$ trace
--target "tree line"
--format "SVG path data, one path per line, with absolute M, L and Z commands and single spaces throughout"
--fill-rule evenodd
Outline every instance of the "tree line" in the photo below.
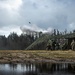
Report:
M 24 50 L 35 41 L 36 43 L 36 40 L 42 36 L 44 35 L 46 35 L 41 32 L 39 33 L 39 37 L 36 35 L 35 38 L 33 34 L 32 36 L 30 35 L 25 34 L 17 35 L 17 33 L 13 33 L 15 32 L 11 33 L 10 33 L 7 38 L 5 35 L 1 35 L 0 38 L 0 50 Z M 63 36 L 63 34 L 65 38 L 66 37 L 68 36 L 73 37 L 73 34 L 75 37 L 75 30 L 72 31 L 74 32 L 67 33 L 67 30 L 64 31 L 64 35 L 63 32 L 62 34 L 59 30 L 54 29 L 53 33 L 50 35 L 53 39 L 59 37 L 57 38 L 62 38 Z M 45 41 L 45 46 L 47 44 Z M 40 46 L 42 47 L 41 44 Z M 48 35 L 49 35 L 49 34 L 48 33 Z M 46 39 L 47 39 L 47 38 L 46 37 Z M 45 39 L 44 38 L 44 40 L 45 40 Z M 41 41 L 41 40 L 40 39 L 40 41 Z M 38 41 L 37 40 L 37 42 L 38 42 Z M 42 43 L 42 45 L 43 45 L 43 44 Z M 36 48 L 37 48 L 37 47 L 36 46 Z
M 34 36 L 26 35 L 21 34 L 20 36 L 18 35 L 16 34 L 18 33 L 14 33 L 14 32 L 8 35 L 10 36 L 6 37 L 5 35 L 0 36 L 0 50 L 7 50 L 5 49 L 10 50 L 24 50 L 26 48 L 36 40 L 38 38 L 34 38 Z

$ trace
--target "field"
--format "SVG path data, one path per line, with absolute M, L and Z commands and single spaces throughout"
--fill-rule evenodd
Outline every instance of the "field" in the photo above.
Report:
M 70 50 L 64 51 L 58 50 L 60 51 L 54 51 L 40 50 L 26 50 L 28 51 L 22 50 L 0 50 L 0 63 L 20 63 L 24 62 L 22 63 L 27 62 L 37 62 L 35 61 L 40 62 L 75 62 L 75 51 Z

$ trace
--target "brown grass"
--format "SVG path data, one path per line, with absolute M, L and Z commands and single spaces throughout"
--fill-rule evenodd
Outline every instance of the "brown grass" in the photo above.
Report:
M 71 62 L 75 61 L 75 51 L 70 50 L 66 51 L 58 50 L 60 51 L 54 51 L 40 50 L 26 50 L 28 51 L 22 50 L 0 50 L 0 62 L 3 62 L 1 63 L 5 62 L 9 63 L 7 62 L 23 62 L 27 60 L 54 60 L 58 61 L 56 60 L 61 61 L 73 61 Z

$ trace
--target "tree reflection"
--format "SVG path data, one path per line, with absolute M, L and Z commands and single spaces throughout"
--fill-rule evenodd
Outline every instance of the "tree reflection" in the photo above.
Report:
M 0 64 L 0 74 L 3 75 L 56 75 L 55 73 L 58 73 L 56 74 L 58 75 L 62 74 L 60 75 L 67 75 L 65 74 L 70 75 L 75 75 L 74 70 L 75 72 L 75 64 L 61 63 L 24 63 L 22 64 Z M 59 73 L 60 73 L 61 74 L 59 74 Z

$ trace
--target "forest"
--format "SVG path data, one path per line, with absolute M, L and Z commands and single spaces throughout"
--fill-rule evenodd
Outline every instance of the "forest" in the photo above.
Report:
M 11 33 L 8 37 L 4 36 L 0 36 L 0 49 L 3 50 L 23 50 L 27 47 L 32 43 L 36 40 L 35 39 L 29 35 L 25 35 L 21 34 L 20 36 L 18 35 L 16 34 L 18 33 L 13 33 L 15 32 Z

